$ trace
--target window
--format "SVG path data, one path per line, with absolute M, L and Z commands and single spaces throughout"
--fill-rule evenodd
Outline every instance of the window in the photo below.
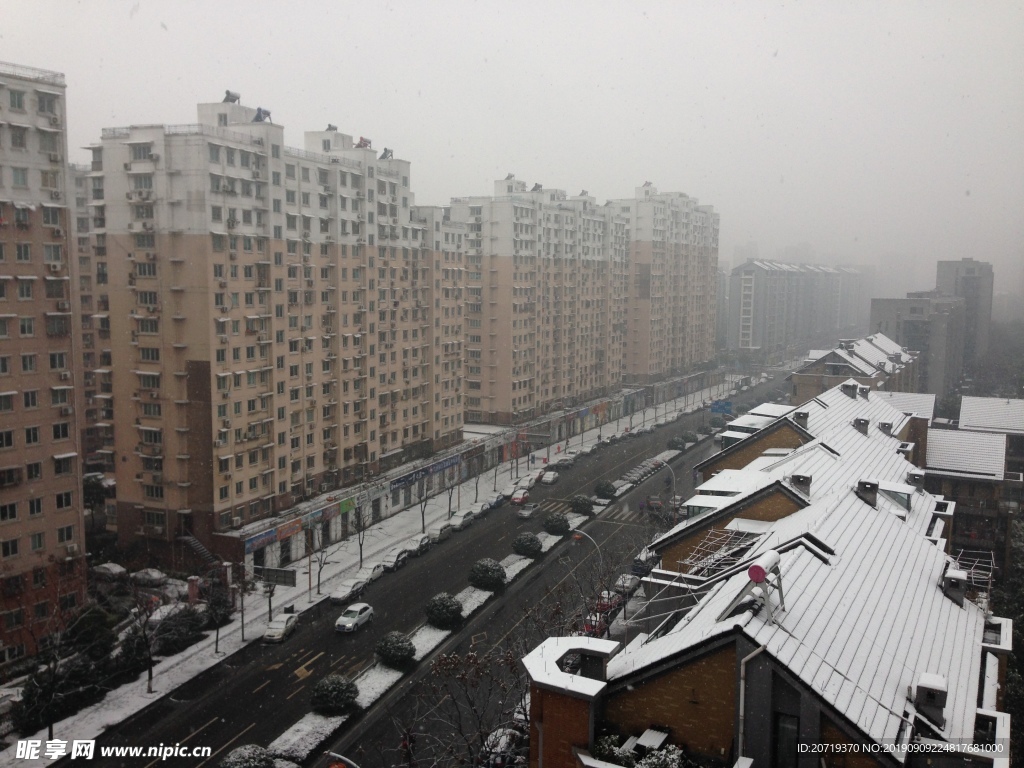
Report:
M 35 426 L 25 428 L 25 441 L 27 445 L 39 444 L 39 428 Z
M 28 188 L 28 169 L 26 168 L 12 167 L 12 183 L 14 187 Z
M 53 439 L 56 440 L 68 439 L 69 435 L 69 424 L 66 422 L 60 422 L 52 425 Z
M 38 93 L 37 98 L 37 111 L 41 114 L 55 114 L 57 107 L 57 96 L 52 94 Z
M 73 470 L 72 458 L 55 458 L 54 475 L 61 475 L 70 474 Z
M 42 466 L 40 462 L 33 462 L 26 465 L 26 475 L 28 480 L 39 480 L 42 476 Z
M 66 368 L 66 353 L 62 352 L 51 352 L 49 355 L 50 370 L 62 370 Z
M 27 280 L 18 280 L 18 300 L 31 300 L 33 297 L 33 281 Z
M 17 519 L 17 503 L 15 502 L 4 504 L 0 504 L 0 522 L 5 522 L 15 520 Z
M 22 372 L 34 372 L 36 369 L 36 355 L 32 354 L 24 354 L 21 356 Z
M 28 243 L 18 243 L 16 246 L 16 261 L 21 262 L 31 262 L 31 245 Z
M 17 556 L 19 549 L 18 547 L 19 539 L 11 539 L 1 542 L 0 543 L 0 556 L 7 558 Z
M 13 394 L 2 394 L 0 397 L 0 412 L 8 412 L 13 410 Z
M 142 347 L 140 350 L 140 356 L 142 361 L 149 362 L 158 362 L 160 359 L 160 348 L 154 348 Z M 53 356 L 51 352 L 51 360 Z
M 30 337 L 34 336 L 34 317 L 21 317 L 19 320 L 19 332 L 22 337 Z
M 15 126 L 11 126 L 9 130 L 10 134 L 10 140 L 11 148 L 16 149 L 27 149 L 27 128 Z
M 24 111 L 25 92 L 21 91 L 11 90 L 9 93 L 9 105 L 12 110 Z
M 32 533 L 30 537 L 30 548 L 34 551 L 38 551 L 43 549 L 45 545 L 45 536 L 43 532 Z
M 23 392 L 23 403 L 25 408 L 33 408 L 38 407 L 38 391 L 33 390 Z M 66 390 L 62 390 L 63 391 L 66 395 Z
M 4 430 L 0 432 L 0 448 L 9 448 L 13 447 L 13 430 Z
M 37 516 L 42 514 L 42 500 L 38 498 L 34 498 L 29 500 L 29 516 Z
M 72 507 L 72 492 L 64 492 L 56 494 L 56 507 L 58 510 Z
M 57 539 L 60 544 L 72 542 L 74 538 L 73 525 L 66 525 L 68 526 L 61 527 L 57 529 Z

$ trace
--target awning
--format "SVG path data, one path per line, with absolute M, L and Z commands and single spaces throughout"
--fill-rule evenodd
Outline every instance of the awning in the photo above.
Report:
M 109 317 L 109 313 L 96 313 L 98 314 L 93 314 L 92 313 L 91 318 L 96 319 L 108 318 Z
M 77 457 L 79 453 L 75 452 L 68 452 L 70 453 L 58 454 L 53 456 L 53 460 L 60 460 Z
M 33 89 L 37 92 L 55 96 L 60 97 L 64 97 L 64 92 L 60 91 L 44 89 L 45 88 L 36 87 Z
M 7 391 L 5 392 L 0 392 L 0 396 L 13 396 L 18 394 L 20 392 L 16 391 Z
M 0 314 L 0 319 L 16 318 L 19 316 L 16 314 Z
M 98 422 L 92 426 L 106 428 L 113 426 L 109 423 L 103 422 Z
M 59 385 L 57 386 L 52 386 L 51 389 L 56 390 L 73 390 L 74 388 L 73 386 Z
M 45 312 L 44 314 L 47 316 L 69 316 L 73 313 L 69 312 Z
M 62 130 L 56 127 L 52 127 L 47 125 L 38 125 L 35 129 L 42 131 L 58 133 Z
M 38 280 L 38 276 L 34 275 L 18 275 L 15 279 L 22 280 Z
M 10 280 L 14 279 L 14 277 L 10 275 L 0 275 L 0 280 Z
M 16 209 L 36 211 L 36 205 L 34 204 L 27 203 L 15 201 L 13 204 Z
M 65 207 L 63 206 L 54 204 L 50 204 L 42 203 L 42 207 L 45 208 L 58 209 L 62 209 Z
M 106 369 L 101 369 L 103 368 L 99 369 L 95 369 L 94 368 L 93 373 L 100 374 L 110 374 L 112 370 Z
M 49 281 L 63 281 L 70 280 L 70 276 L 48 276 L 50 275 L 44 277 L 44 280 Z
M 226 237 L 228 233 L 224 232 L 210 230 L 210 234 L 218 236 L 222 236 Z

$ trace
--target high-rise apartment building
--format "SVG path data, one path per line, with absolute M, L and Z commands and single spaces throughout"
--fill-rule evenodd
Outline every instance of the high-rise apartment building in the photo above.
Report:
M 108 279 L 111 367 L 96 370 L 96 388 L 114 395 L 118 534 L 123 544 L 141 537 L 151 553 L 169 561 L 211 548 L 221 557 L 237 556 L 238 536 L 217 536 L 284 512 L 306 497 L 356 482 L 461 439 L 461 370 L 458 364 L 461 253 L 435 253 L 425 222 L 411 220 L 410 164 L 335 129 L 305 133 L 304 149 L 285 146 L 283 130 L 264 110 L 244 107 L 230 93 L 227 102 L 198 105 L 198 124 L 108 128 L 94 149 L 89 181 L 93 244 L 105 253 L 93 268 Z
M 625 340 L 625 280 L 628 250 L 628 221 L 608 206 L 598 206 L 586 192 L 574 197 L 537 185 L 532 188 L 511 176 L 495 183 L 495 196 L 452 199 L 448 218 L 463 225 L 466 257 L 465 308 L 466 353 L 465 409 L 467 421 L 509 424 L 605 395 L 619 386 L 623 375 L 623 347 Z
M 632 384 L 650 384 L 687 371 L 715 357 L 715 330 L 719 228 L 719 216 L 711 206 L 699 206 L 695 199 L 681 193 L 661 193 L 649 182 L 636 189 L 634 198 L 609 201 L 609 207 L 629 220 L 630 243 L 625 381 Z
M 79 418 L 82 394 L 78 376 L 76 265 L 68 252 L 69 194 L 67 165 L 65 80 L 59 73 L 0 62 L 0 105 L 4 119 L 0 125 L 0 560 L 2 588 L 0 595 L 0 664 L 7 664 L 46 645 L 50 636 L 63 628 L 61 619 L 85 601 L 84 544 Z
M 979 362 L 988 351 L 993 304 L 994 276 L 992 264 L 964 257 L 959 261 L 938 261 L 937 266 L 937 290 L 944 295 L 963 298 L 965 302 L 965 322 L 964 335 L 967 345 L 964 351 L 964 363 L 971 364 Z

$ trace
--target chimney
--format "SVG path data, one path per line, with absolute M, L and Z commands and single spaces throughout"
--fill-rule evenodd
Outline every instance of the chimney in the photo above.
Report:
M 795 489 L 805 496 L 809 497 L 810 493 L 812 477 L 808 475 L 801 475 L 795 474 L 790 477 L 791 483 Z
M 796 411 L 793 417 L 793 421 L 799 426 L 804 429 L 808 429 L 809 411 Z
M 854 382 L 849 382 L 841 384 L 841 389 L 843 393 L 852 398 L 856 400 L 857 394 L 858 384 Z
M 885 434 L 891 437 L 892 433 L 893 424 L 890 422 L 879 422 L 879 429 Z
M 918 489 L 923 489 L 924 483 L 924 472 L 918 469 L 908 471 L 907 480 L 908 478 L 908 483 Z
M 863 399 L 868 399 L 871 388 L 863 385 L 858 388 L 858 392 Z
M 876 481 L 862 480 L 858 482 L 856 493 L 858 497 L 870 506 L 877 507 L 878 484 Z
M 943 577 L 942 586 L 943 593 L 959 606 L 963 607 L 967 589 L 967 575 L 964 571 L 950 567 L 948 568 Z
M 942 729 L 945 725 L 945 720 L 943 714 L 947 698 L 947 684 L 944 677 L 937 674 L 925 672 L 920 674 L 917 684 L 914 699 L 915 706 L 919 712 Z
M 865 418 L 857 418 L 853 420 L 853 424 L 857 430 L 861 432 L 862 434 L 867 435 L 868 433 L 869 420 Z
M 581 676 L 600 681 L 607 681 L 606 669 L 607 665 L 607 659 L 604 655 L 591 654 L 581 651 L 579 653 L 581 661 L 579 671 Z

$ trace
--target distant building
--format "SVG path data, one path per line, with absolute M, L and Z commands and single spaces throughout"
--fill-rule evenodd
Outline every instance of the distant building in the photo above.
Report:
M 852 336 L 862 330 L 865 303 L 862 274 L 850 267 L 837 267 L 758 260 L 752 260 L 732 268 L 729 289 L 728 349 L 746 352 L 766 361 L 777 360 L 788 356 L 797 350 L 831 343 L 844 336 Z
M 730 277 L 728 272 L 720 269 L 717 274 L 716 334 L 715 341 L 717 350 L 726 350 L 728 346 L 729 296 Z
M 905 349 L 882 333 L 874 333 L 864 338 L 841 340 L 838 346 L 831 350 L 812 350 L 802 366 L 787 377 L 792 386 L 790 402 L 795 405 L 805 402 L 849 379 L 875 390 L 887 390 L 897 392 L 917 392 L 919 375 L 918 365 L 919 355 Z
M 68 177 L 66 128 L 68 118 L 64 74 L 0 62 L 0 189 L 0 473 L 0 614 L 0 673 L 20 658 L 33 655 L 66 628 L 63 618 L 84 604 L 86 594 L 81 439 L 80 420 L 84 402 L 79 360 L 78 252 L 69 251 L 69 232 L 73 224 L 74 188 Z
M 919 361 L 919 391 L 935 394 L 940 400 L 956 391 L 962 375 L 965 338 L 965 299 L 940 295 L 936 292 L 915 292 L 902 299 L 875 298 L 871 302 L 871 332 L 885 334 L 901 346 L 917 354 Z
M 964 335 L 966 343 L 964 357 L 965 365 L 976 364 L 987 354 L 993 310 L 994 274 L 991 263 L 977 261 L 972 258 L 964 258 L 959 261 L 938 261 L 936 289 L 944 295 L 962 298 L 965 302 L 965 320 Z

